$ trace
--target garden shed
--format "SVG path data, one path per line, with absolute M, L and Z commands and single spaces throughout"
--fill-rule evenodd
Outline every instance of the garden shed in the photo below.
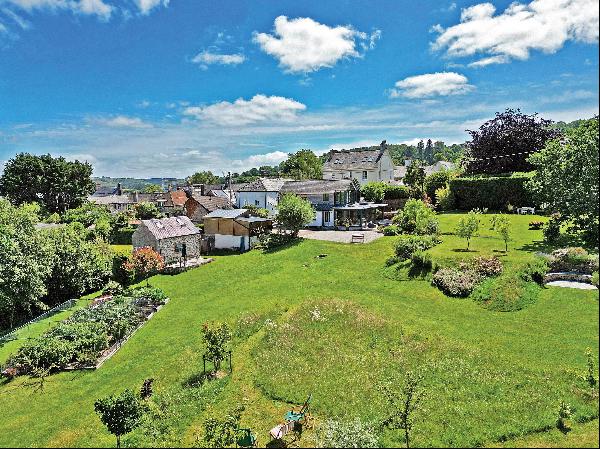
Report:
M 196 258 L 200 256 L 201 235 L 200 231 L 187 216 L 177 216 L 168 218 L 158 219 L 143 220 L 132 235 L 132 242 L 134 249 L 145 247 L 150 247 L 162 255 L 167 264 L 179 261 L 186 258 Z

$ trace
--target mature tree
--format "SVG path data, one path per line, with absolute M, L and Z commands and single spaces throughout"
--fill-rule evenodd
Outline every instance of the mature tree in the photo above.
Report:
M 430 199 L 434 202 L 436 201 L 436 197 L 435 192 L 439 189 L 447 187 L 450 180 L 456 176 L 455 172 L 448 170 L 441 170 L 431 174 L 425 178 L 424 183 L 424 188 L 425 192 Z
M 461 238 L 465 238 L 467 243 L 467 251 L 469 250 L 471 238 L 477 235 L 479 228 L 479 217 L 477 213 L 472 211 L 466 215 L 460 218 L 457 225 L 456 231 L 456 235 Z
M 495 118 L 484 123 L 477 131 L 467 130 L 471 137 L 471 141 L 467 142 L 467 150 L 463 163 L 468 174 L 495 174 L 522 171 L 529 171 L 533 169 L 531 163 L 527 161 L 530 154 L 541 150 L 547 142 L 560 136 L 561 132 L 551 126 L 552 121 L 538 118 L 537 114 L 529 115 L 521 113 L 519 109 L 508 109 L 504 112 L 497 113 Z
M 111 276 L 112 257 L 110 247 L 103 240 L 91 241 L 86 241 L 86 231 L 80 223 L 75 223 L 64 227 L 43 231 L 48 236 L 52 251 L 51 272 L 46 281 L 47 291 L 47 304 L 53 304 L 74 298 L 79 298 L 82 294 L 102 288 Z
M 414 196 L 421 196 L 424 192 L 426 175 L 425 170 L 421 161 L 417 160 L 413 160 L 409 166 L 407 170 L 406 174 L 403 180 L 404 184 L 411 188 Z
M 276 220 L 280 224 L 281 228 L 290 231 L 294 237 L 298 235 L 299 230 L 301 229 L 309 223 L 315 218 L 315 212 L 310 202 L 300 197 L 293 194 L 284 194 L 279 202 Z
M 134 209 L 135 217 L 142 220 L 148 219 L 159 218 L 163 216 L 156 205 L 151 202 L 142 202 L 135 204 Z
M 187 178 L 188 185 L 197 184 L 220 184 L 223 180 L 223 179 L 214 174 L 210 171 L 200 171 L 202 172 L 197 172 Z
M 143 193 L 161 193 L 164 191 L 162 187 L 160 185 L 156 184 L 148 184 L 142 189 Z
M 295 153 L 290 153 L 287 160 L 281 163 L 281 174 L 284 176 L 288 176 L 298 180 L 307 179 L 320 179 L 322 176 L 322 162 L 311 150 L 303 149 Z
M 46 307 L 40 300 L 46 293 L 46 288 L 44 282 L 50 272 L 50 259 L 51 251 L 45 238 L 36 231 L 35 225 L 38 221 L 39 206 L 35 205 L 12 206 L 8 201 L 0 199 L 0 328 L 13 328 L 19 321 L 31 316 L 33 310 Z
M 426 145 L 424 149 L 424 157 L 423 159 L 429 164 L 433 163 L 434 155 L 434 148 L 433 143 L 431 139 L 428 139 Z
M 595 117 L 580 124 L 577 128 L 568 130 L 564 138 L 549 141 L 543 149 L 529 158 L 529 162 L 535 167 L 536 171 L 528 186 L 536 196 L 540 204 L 547 203 L 547 210 L 560 213 L 561 220 L 568 222 L 572 225 L 575 231 L 583 231 L 584 235 L 589 242 L 598 244 L 599 210 L 599 119 Z
M 414 155 L 417 159 L 422 160 L 424 159 L 425 153 L 425 146 L 423 140 L 420 140 L 417 144 L 415 153 Z
M 133 251 L 131 256 L 123 265 L 124 269 L 135 277 L 146 278 L 146 283 L 148 286 L 148 277 L 158 272 L 164 268 L 164 258 L 157 252 L 149 247 L 144 247 Z
M 121 448 L 121 437 L 138 427 L 146 408 L 145 404 L 131 390 L 127 389 L 120 394 L 99 399 L 95 402 L 94 407 L 102 422 L 107 428 L 110 433 L 116 436 L 117 442 L 117 448 Z
M 0 194 L 6 197 L 16 205 L 35 202 L 39 204 L 50 213 L 56 212 L 61 213 L 71 208 L 77 207 L 83 203 L 87 195 L 93 193 L 95 186 L 91 178 L 92 167 L 88 162 L 68 161 L 63 157 L 53 157 L 49 154 L 40 156 L 32 155 L 28 153 L 20 153 L 5 164 L 3 175 L 0 178 Z

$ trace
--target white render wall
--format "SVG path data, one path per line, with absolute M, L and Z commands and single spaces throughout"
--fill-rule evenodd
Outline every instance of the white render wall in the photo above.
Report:
M 215 248 L 222 249 L 232 249 L 239 250 L 242 243 L 242 239 L 244 239 L 244 250 L 248 250 L 250 243 L 247 236 L 236 236 L 219 234 L 215 234 Z
M 370 182 L 390 182 L 394 180 L 394 168 L 393 161 L 388 151 L 385 151 L 379 161 L 376 169 L 370 170 L 355 170 L 351 171 L 339 170 L 323 170 L 323 179 L 331 180 L 350 179 L 356 179 L 361 185 Z M 367 171 L 367 178 L 363 180 L 363 171 Z
M 307 224 L 307 227 L 322 227 L 320 226 L 329 227 L 333 227 L 334 225 L 334 211 L 332 210 L 328 212 L 330 213 L 329 221 L 327 222 L 323 222 L 323 211 L 316 211 L 316 215 L 314 220 Z
M 246 192 L 242 191 L 237 193 L 237 208 L 243 208 L 247 205 L 254 205 L 254 206 L 266 209 L 273 215 L 277 213 L 278 196 L 278 192 Z

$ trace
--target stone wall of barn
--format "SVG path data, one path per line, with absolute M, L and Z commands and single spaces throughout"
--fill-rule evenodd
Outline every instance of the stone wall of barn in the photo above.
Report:
M 141 223 L 133 234 L 132 238 L 132 242 L 134 249 L 145 247 L 150 247 L 162 255 L 166 263 L 177 261 L 181 258 L 181 253 L 179 249 L 184 242 L 186 244 L 187 256 L 188 258 L 201 256 L 201 235 L 199 234 L 177 237 L 168 238 L 157 241 L 153 234 Z

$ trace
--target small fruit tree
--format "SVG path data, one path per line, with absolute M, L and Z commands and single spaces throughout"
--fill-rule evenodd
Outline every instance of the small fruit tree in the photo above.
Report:
M 225 323 L 216 323 L 212 326 L 205 322 L 202 329 L 203 337 L 206 347 L 205 358 L 213 362 L 213 367 L 215 372 L 220 371 L 221 363 L 229 352 L 227 348 L 227 343 L 231 340 L 232 336 L 229 326 Z
M 459 219 L 456 231 L 456 235 L 461 238 L 465 238 L 467 242 L 467 252 L 470 246 L 470 241 L 472 237 L 477 235 L 479 228 L 479 222 L 478 215 L 475 211 L 471 211 L 465 216 L 464 216 Z
M 120 394 L 99 399 L 95 402 L 94 407 L 102 422 L 107 428 L 110 433 L 116 436 L 117 442 L 117 448 L 121 448 L 121 437 L 135 429 L 140 423 L 142 417 L 145 411 L 145 406 L 138 396 L 136 396 L 131 390 L 127 389 Z
M 150 247 L 145 247 L 134 250 L 130 258 L 124 262 L 123 267 L 126 271 L 131 272 L 135 278 L 146 278 L 146 282 L 148 286 L 148 277 L 158 272 L 164 268 L 165 264 L 162 256 Z

